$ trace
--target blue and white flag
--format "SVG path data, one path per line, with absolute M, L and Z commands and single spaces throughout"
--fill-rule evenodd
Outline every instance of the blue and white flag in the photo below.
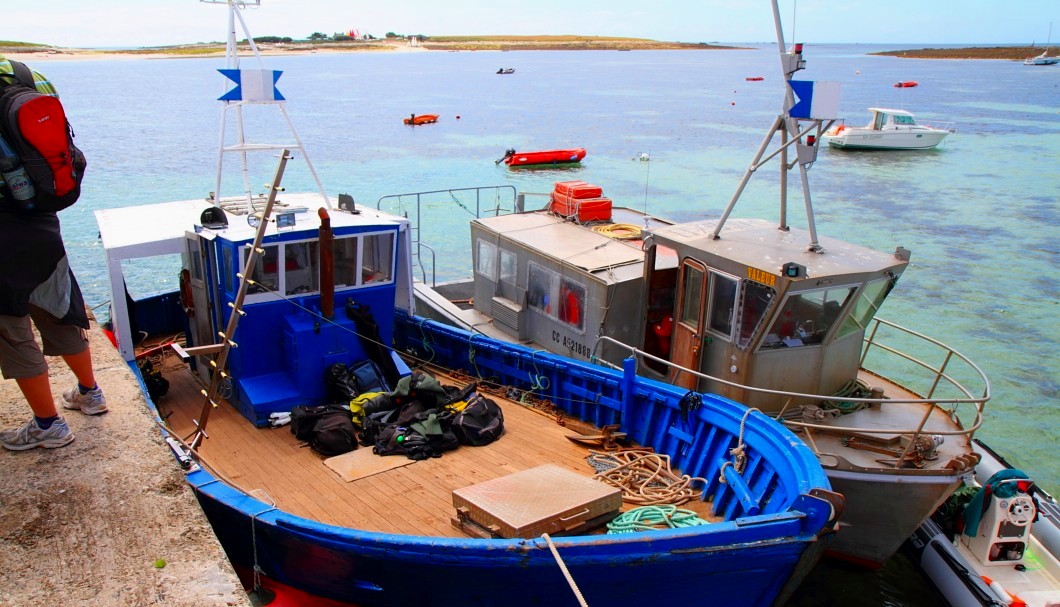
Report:
M 815 119 L 833 119 L 838 117 L 839 111 L 840 83 L 835 82 L 795 81 L 791 79 L 788 83 L 794 93 L 796 102 L 789 112 L 789 116 L 794 118 Z
M 285 100 L 278 90 L 275 85 L 283 71 L 277 70 L 226 69 L 218 69 L 222 74 L 234 82 L 236 86 L 218 99 L 225 101 L 281 101 Z

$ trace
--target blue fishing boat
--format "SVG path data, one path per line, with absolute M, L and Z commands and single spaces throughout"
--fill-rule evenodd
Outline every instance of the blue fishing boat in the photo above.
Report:
M 95 211 L 112 290 L 110 328 L 123 356 L 140 375 L 166 439 L 227 555 L 259 604 L 296 593 L 302 604 L 354 604 L 362 606 L 625 604 L 781 605 L 826 549 L 843 508 L 813 452 L 778 422 L 735 401 L 642 377 L 632 357 L 616 370 L 474 334 L 414 315 L 410 223 L 405 217 L 359 206 L 344 194 L 333 204 L 300 145 L 251 142 L 242 130 L 247 104 L 286 111 L 275 86 L 279 73 L 265 69 L 240 12 L 247 3 L 230 0 L 226 75 L 234 86 L 223 98 L 218 164 L 213 192 L 203 198 Z M 368 368 L 377 384 L 370 397 L 426 399 L 411 388 L 430 377 L 450 396 L 437 418 L 484 400 L 503 413 L 503 432 L 484 444 L 464 441 L 457 449 L 413 450 L 410 429 L 390 424 L 405 442 L 399 454 L 383 456 L 382 440 L 323 455 L 318 425 L 302 438 L 311 405 L 345 405 L 346 422 L 358 419 L 363 442 L 369 426 L 368 401 L 336 400 L 330 379 L 336 369 Z M 182 258 L 179 290 L 133 301 L 126 292 L 125 262 L 178 253 Z M 281 185 L 292 151 L 299 151 L 320 191 L 286 194 Z M 280 154 L 264 194 L 251 193 L 262 151 Z M 225 197 L 224 158 L 238 158 L 244 193 Z M 240 65 L 235 42 L 246 37 L 259 63 L 255 70 Z M 237 143 L 225 142 L 230 121 L 238 127 Z

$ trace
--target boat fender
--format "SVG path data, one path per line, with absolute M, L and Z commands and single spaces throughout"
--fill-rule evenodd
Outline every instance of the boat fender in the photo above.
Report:
M 187 316 L 194 317 L 194 299 L 190 279 L 190 271 L 185 268 L 180 271 L 179 278 L 179 297 L 181 306 Z

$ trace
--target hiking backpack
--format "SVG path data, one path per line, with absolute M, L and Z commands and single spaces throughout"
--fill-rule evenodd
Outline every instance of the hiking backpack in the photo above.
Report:
M 0 134 L 19 158 L 35 191 L 34 195 L 24 200 L 15 198 L 6 181 L 0 193 L 5 208 L 18 211 L 57 212 L 70 206 L 78 199 L 82 180 L 87 163 L 83 154 L 73 143 L 74 134 L 61 103 L 57 97 L 38 92 L 35 87 L 33 74 L 27 66 L 17 61 L 10 61 L 14 75 L 0 77 Z

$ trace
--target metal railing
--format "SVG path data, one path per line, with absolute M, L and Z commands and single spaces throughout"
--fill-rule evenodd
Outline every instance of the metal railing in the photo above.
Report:
M 410 231 L 412 263 L 419 268 L 423 282 L 427 282 L 428 269 L 424 263 L 421 248 L 430 252 L 430 283 L 432 287 L 436 285 L 436 254 L 433 248 L 422 241 L 421 234 L 423 207 L 425 203 L 437 200 L 443 195 L 448 195 L 449 201 L 466 211 L 475 218 L 521 212 L 523 201 L 523 195 L 517 193 L 515 187 L 510 185 L 495 185 L 416 192 L 383 196 L 377 200 L 377 210 L 408 218 L 410 222 Z M 483 207 L 483 194 L 493 192 L 492 207 Z M 465 201 L 463 196 L 473 195 L 473 200 Z
M 804 430 L 808 436 L 814 431 L 857 433 L 863 435 L 903 434 L 912 436 L 895 462 L 897 467 L 907 457 L 921 435 L 971 436 L 983 425 L 985 404 L 991 397 L 990 382 L 981 369 L 964 355 L 939 341 L 886 320 L 877 318 L 872 320 L 864 340 L 860 362 L 861 370 L 887 381 L 912 394 L 925 394 L 922 398 L 855 397 L 814 394 L 769 389 L 745 385 L 702 373 L 668 361 L 606 336 L 599 337 L 593 351 L 592 361 L 613 366 L 595 357 L 601 344 L 608 343 L 630 352 L 638 361 L 651 360 L 683 373 L 723 385 L 754 393 L 785 397 L 786 401 L 775 417 L 794 430 Z M 835 400 L 881 407 L 891 407 L 906 404 L 931 404 L 916 427 L 897 428 L 850 427 L 783 418 L 791 407 L 811 403 L 822 403 Z M 973 423 L 958 430 L 925 430 L 925 426 L 937 407 L 957 422 L 959 406 L 974 411 Z M 890 343 L 884 343 L 881 330 L 897 340 L 911 340 L 910 347 L 921 349 L 929 347 L 937 350 L 941 357 L 937 364 L 932 364 Z M 883 357 L 882 364 L 890 369 L 905 366 L 924 373 L 898 383 L 883 372 L 874 371 L 866 367 L 868 359 Z M 923 381 L 923 387 L 910 387 L 911 381 Z M 811 439 L 806 442 L 819 454 Z

